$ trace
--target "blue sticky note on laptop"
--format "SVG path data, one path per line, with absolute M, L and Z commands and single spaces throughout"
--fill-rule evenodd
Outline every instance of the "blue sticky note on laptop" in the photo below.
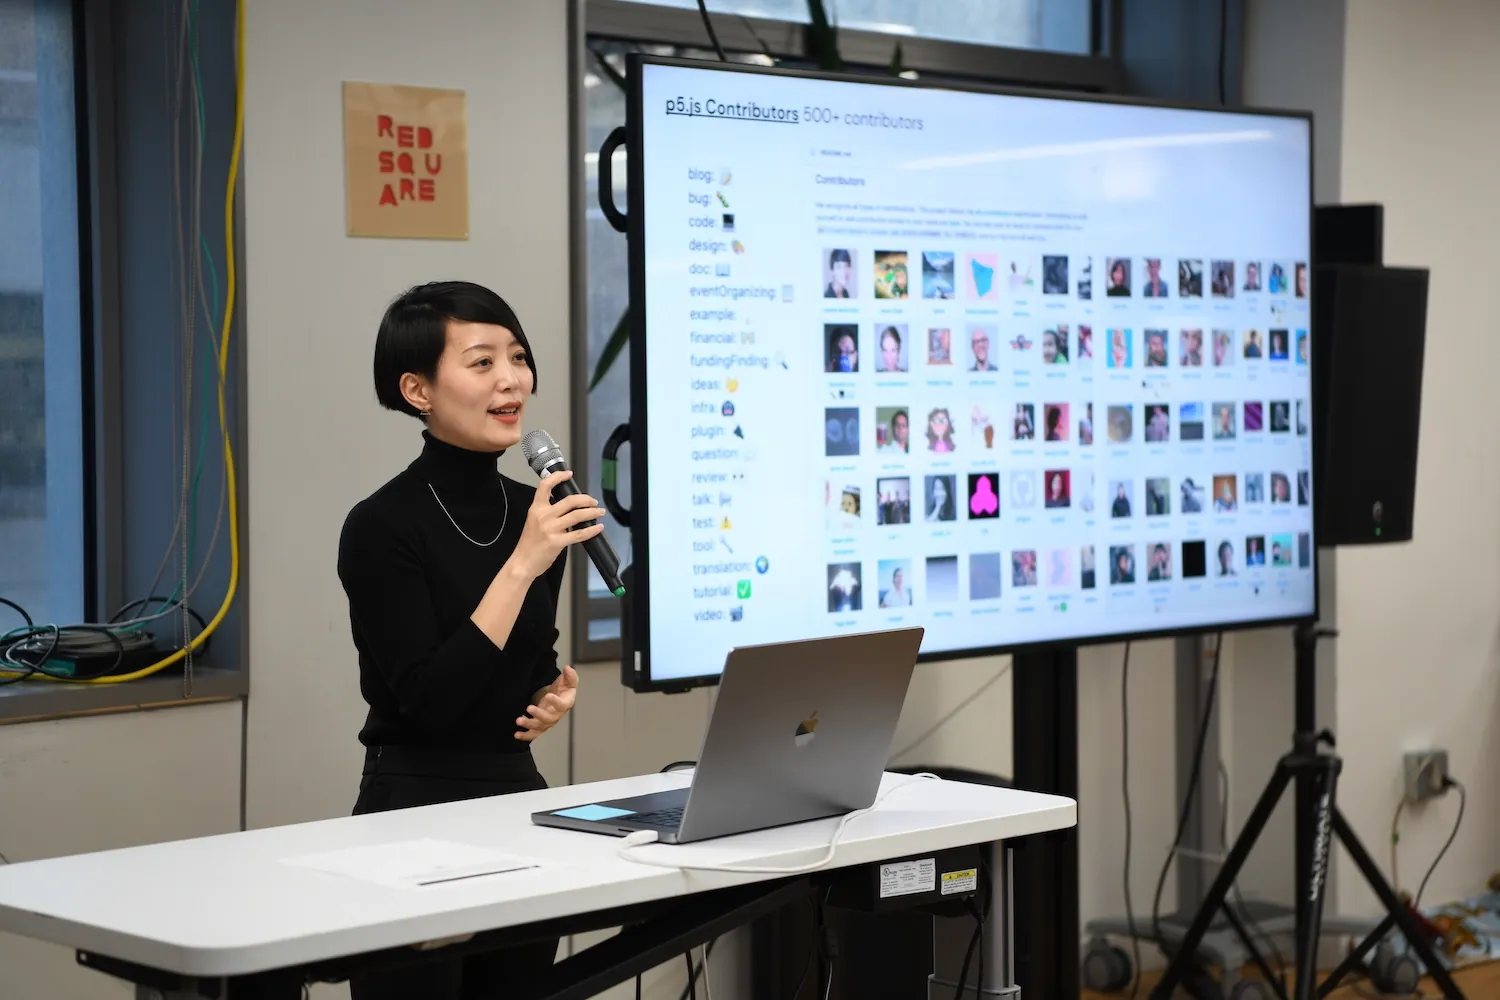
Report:
M 589 821 L 602 821 L 632 815 L 633 811 L 595 804 L 581 806 L 557 811 L 553 815 L 565 818 Z

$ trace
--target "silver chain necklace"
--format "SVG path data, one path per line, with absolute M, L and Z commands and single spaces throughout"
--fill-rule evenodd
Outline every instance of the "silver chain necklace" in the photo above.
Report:
M 477 541 L 467 534 L 457 523 L 442 502 L 431 483 L 428 484 L 434 498 L 453 527 L 468 541 L 472 544 L 481 547 L 489 547 L 496 543 L 503 533 L 508 517 L 508 492 L 504 487 L 502 479 L 502 491 L 505 501 L 502 523 L 499 530 L 494 538 L 487 542 Z

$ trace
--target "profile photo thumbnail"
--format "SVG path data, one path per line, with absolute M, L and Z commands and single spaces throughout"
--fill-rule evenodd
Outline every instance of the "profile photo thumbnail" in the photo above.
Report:
M 825 371 L 832 373 L 855 373 L 859 372 L 858 329 L 857 324 L 835 323 L 824 324 L 824 336 L 826 348 L 826 358 Z
M 1181 298 L 1201 298 L 1203 294 L 1203 264 L 1201 259 L 1179 259 L 1178 293 Z
M 1246 292 L 1262 292 L 1261 269 L 1259 261 L 1246 261 L 1244 270 L 1245 278 L 1242 290 Z
M 1289 433 L 1291 429 L 1291 401 L 1270 401 L 1270 432 L 1275 433 Z
M 1179 405 L 1179 439 L 1185 442 L 1203 440 L 1205 435 L 1204 416 L 1204 404 L 1200 402 L 1187 402 Z
M 1030 403 L 1016 403 L 1012 421 L 1012 441 L 1029 441 L 1035 439 L 1035 405 Z
M 825 407 L 825 457 L 844 457 L 857 456 L 859 452 L 859 407 Z
M 885 477 L 876 480 L 877 513 L 877 525 L 902 525 L 910 523 L 911 502 L 910 477 Z
M 1107 331 L 1108 344 L 1107 367 L 1111 369 L 1126 369 L 1131 367 L 1133 363 L 1132 331 L 1127 328 L 1112 328 Z
M 1284 473 L 1272 471 L 1270 475 L 1270 483 L 1271 503 L 1274 505 L 1291 503 L 1291 490 L 1289 477 Z
M 862 564 L 858 562 L 842 562 L 827 564 L 828 592 L 827 596 L 828 612 L 833 614 L 862 611 Z
M 923 282 L 922 291 L 923 299 L 949 300 L 955 298 L 955 256 L 953 252 L 943 251 L 925 251 L 921 253 Z
M 892 324 L 877 323 L 875 327 L 876 331 L 876 372 L 881 373 L 906 373 L 909 369 L 908 361 L 907 328 L 906 323 Z
M 1234 543 L 1228 539 L 1222 539 L 1216 548 L 1216 576 L 1223 577 L 1237 576 L 1236 561 L 1236 551 Z
M 1163 368 L 1169 365 L 1168 345 L 1168 330 L 1158 328 L 1147 328 L 1144 333 L 1144 340 L 1145 354 L 1144 366 L 1148 368 Z
M 929 604 L 954 603 L 958 600 L 958 557 L 954 555 L 927 556 L 925 567 L 925 587 L 926 599 Z
M 1078 299 L 1082 301 L 1092 301 L 1092 257 L 1084 256 L 1076 260 L 1077 281 L 1076 288 Z
M 1298 365 L 1307 365 L 1309 362 L 1309 346 L 1308 331 L 1305 329 L 1297 329 L 1295 336 L 1295 360 Z
M 1012 585 L 1017 588 L 1026 587 L 1034 587 L 1038 585 L 1037 566 L 1037 554 L 1035 549 L 1024 549 L 1012 551 Z
M 926 446 L 928 451 L 941 454 L 952 453 L 955 449 L 953 421 L 947 407 L 937 407 L 928 411 L 926 427 Z
M 1037 471 L 1033 469 L 1011 470 L 1010 475 L 1012 506 L 1016 509 L 1034 509 L 1038 503 Z
M 1064 255 L 1043 255 L 1043 295 L 1066 295 L 1070 290 L 1069 273 L 1069 258 Z
M 970 520 L 986 520 L 999 518 L 1000 512 L 999 474 L 994 472 L 968 473 L 967 511 Z
M 971 601 L 997 600 L 1002 596 L 1002 580 L 1001 555 L 998 551 L 988 553 L 971 553 L 969 557 L 969 595 Z
M 1095 547 L 1091 544 L 1087 544 L 1080 547 L 1079 554 L 1079 584 L 1081 589 L 1092 590 L 1096 588 L 1096 564 Z
M 1262 359 L 1264 352 L 1264 346 L 1261 332 L 1256 329 L 1248 329 L 1244 332 L 1243 341 L 1243 357 L 1248 360 Z
M 1162 403 L 1152 403 L 1145 406 L 1145 438 L 1148 443 L 1168 443 L 1171 439 L 1170 405 Z
M 1265 551 L 1265 541 L 1263 536 L 1247 536 L 1245 543 L 1245 563 L 1247 567 L 1261 567 L 1265 565 L 1266 558 Z
M 1267 291 L 1274 295 L 1285 295 L 1288 291 L 1288 265 L 1282 262 L 1275 262 L 1270 265 L 1269 273 L 1267 277 Z
M 1054 589 L 1066 589 L 1074 586 L 1073 573 L 1073 554 L 1071 549 L 1056 548 L 1050 550 L 1047 555 L 1046 574 L 1047 587 Z
M 992 349 L 998 335 L 997 328 L 988 324 L 974 324 L 969 326 L 970 372 L 994 372 L 998 370 L 993 360 Z
M 1305 436 L 1309 434 L 1308 400 L 1303 399 L 1296 400 L 1296 434 L 1299 436 Z
M 1127 257 L 1111 257 L 1106 259 L 1106 297 L 1131 297 L 1131 259 Z
M 1189 476 L 1184 478 L 1179 485 L 1180 505 L 1182 514 L 1199 514 L 1203 512 L 1207 502 L 1205 486 L 1199 483 L 1193 478 Z
M 1035 258 L 1028 254 L 1011 251 L 1006 258 L 1006 281 L 1010 294 L 1014 296 L 1032 293 L 1036 288 Z
M 823 254 L 825 298 L 857 298 L 858 294 L 855 264 L 857 251 L 849 249 L 838 248 L 825 250 Z
M 1135 550 L 1133 545 L 1115 545 L 1110 547 L 1110 584 L 1115 585 L 1127 585 L 1136 583 Z
M 1293 541 L 1291 534 L 1277 534 L 1272 537 L 1271 546 L 1271 562 L 1274 567 L 1292 567 L 1294 554 L 1292 549 Z
M 1160 257 L 1146 257 L 1144 261 L 1145 273 L 1142 288 L 1142 297 L 1147 298 L 1168 298 L 1170 294 L 1170 289 L 1166 281 L 1162 276 L 1162 262 Z
M 1094 442 L 1093 403 L 1088 401 L 1083 406 L 1078 423 L 1078 432 L 1077 441 L 1080 446 L 1092 446 Z
M 980 403 L 974 403 L 970 413 L 970 440 L 977 443 L 982 441 L 984 449 L 989 450 L 993 449 L 996 434 L 995 427 L 984 405 Z
M 999 291 L 996 279 L 999 266 L 997 254 L 990 252 L 967 253 L 965 260 L 965 298 L 974 301 L 990 301 L 999 299 Z
M 1115 519 L 1130 518 L 1132 514 L 1133 480 L 1127 478 L 1123 479 L 1114 479 L 1110 481 L 1110 516 Z
M 1182 544 L 1181 573 L 1184 579 L 1204 578 L 1207 573 L 1207 562 L 1206 543 L 1203 539 L 1196 540 L 1185 540 Z
M 1312 551 L 1311 534 L 1307 532 L 1300 532 L 1297 537 L 1298 559 L 1297 564 L 1299 568 L 1305 569 L 1310 567 L 1312 562 Z
M 1148 565 L 1147 578 L 1148 582 L 1167 582 L 1173 579 L 1172 552 L 1172 545 L 1168 542 L 1154 542 L 1146 544 Z
M 895 406 L 877 407 L 875 417 L 875 440 L 877 454 L 884 456 L 908 455 L 910 440 L 910 418 L 908 410 L 904 407 Z
M 1092 514 L 1095 508 L 1095 474 L 1092 468 L 1085 467 L 1075 470 L 1071 478 L 1071 486 L 1074 505 L 1077 509 L 1085 513 Z
M 1162 517 L 1171 515 L 1171 486 L 1169 477 L 1152 477 L 1146 479 L 1145 485 L 1146 495 L 1146 517 Z
M 1213 347 L 1213 363 L 1215 367 L 1223 367 L 1233 365 L 1236 353 L 1234 332 L 1232 330 L 1218 329 L 1213 331 L 1212 339 Z
M 1269 358 L 1273 361 L 1287 361 L 1289 355 L 1288 340 L 1289 332 L 1285 329 L 1271 329 L 1269 336 Z
M 1184 367 L 1202 367 L 1204 362 L 1204 351 L 1203 330 L 1199 328 L 1191 328 L 1180 331 L 1180 364 Z
M 925 477 L 924 497 L 924 521 L 931 523 L 950 522 L 956 520 L 958 502 L 955 489 L 955 475 L 929 475 Z
M 1211 295 L 1216 298 L 1233 298 L 1235 293 L 1235 266 L 1233 260 L 1213 260 L 1211 264 Z
M 1078 363 L 1091 365 L 1094 352 L 1093 348 L 1092 325 L 1078 325 L 1077 334 L 1077 343 L 1076 358 Z
M 1233 474 L 1214 475 L 1213 480 L 1214 509 L 1215 513 L 1232 513 L 1238 509 L 1237 475 Z
M 1126 444 L 1131 442 L 1133 438 L 1133 404 L 1112 404 L 1108 406 L 1107 419 L 1109 440 L 1113 444 Z
M 1310 279 L 1308 265 L 1304 262 L 1297 262 L 1294 267 L 1294 295 L 1298 298 L 1307 298 L 1309 294 Z
M 932 366 L 947 366 L 952 364 L 952 337 L 950 327 L 929 327 L 927 335 L 927 365 Z
M 1071 503 L 1071 496 L 1070 469 L 1049 469 L 1044 472 L 1044 506 L 1049 509 L 1059 509 L 1068 508 Z
M 1070 437 L 1069 415 L 1070 403 L 1046 403 L 1043 407 L 1044 440 L 1048 442 L 1067 442 Z
M 1055 365 L 1064 365 L 1069 363 L 1069 328 L 1067 324 L 1059 324 L 1043 331 L 1041 340 L 1042 348 L 1042 359 L 1044 364 Z
M 1297 472 L 1297 502 L 1299 506 L 1310 506 L 1311 485 L 1310 470 L 1304 469 Z
M 1265 503 L 1265 473 L 1258 471 L 1244 473 L 1243 503 L 1258 505 Z
M 861 489 L 859 485 L 845 482 L 837 484 L 833 481 L 825 480 L 825 520 L 827 531 L 836 534 L 851 531 L 859 528 L 861 516 Z
M 1261 432 L 1264 428 L 1264 403 L 1257 401 L 1248 401 L 1243 404 L 1244 421 L 1243 425 L 1245 432 Z
M 908 299 L 908 255 L 906 251 L 876 250 L 874 256 L 874 289 L 876 299 Z
M 913 585 L 910 559 L 887 559 L 879 561 L 877 571 L 879 607 L 883 609 L 908 607 L 914 603 Z

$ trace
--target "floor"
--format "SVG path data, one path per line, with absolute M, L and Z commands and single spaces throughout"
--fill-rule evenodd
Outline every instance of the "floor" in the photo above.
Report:
M 1455 982 L 1469 1000 L 1489 1000 L 1500 997 L 1500 962 L 1490 962 L 1462 969 L 1454 973 Z M 1369 990 L 1368 984 L 1361 987 L 1345 986 L 1329 995 L 1328 1000 L 1370 1000 L 1378 995 Z M 1105 994 L 1084 990 L 1080 1000 L 1117 1000 L 1130 994 Z M 1440 997 L 1430 980 L 1423 980 L 1421 997 L 1427 1000 Z M 1139 1000 L 1144 1000 L 1150 985 L 1156 980 L 1156 974 L 1147 972 L 1143 981 L 1143 987 L 1139 992 Z M 1179 991 L 1179 997 L 1187 996 Z M 1402 1000 L 1417 1000 L 1413 997 Z

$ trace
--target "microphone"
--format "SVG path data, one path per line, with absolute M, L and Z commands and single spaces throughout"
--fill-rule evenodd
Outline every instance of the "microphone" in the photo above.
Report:
M 527 433 L 522 442 L 523 452 L 531 468 L 541 477 L 568 469 L 560 448 L 545 430 L 537 430 Z M 625 588 L 619 576 L 619 561 L 611 546 L 602 533 L 584 541 L 582 545 L 607 586 L 616 597 L 625 596 Z M 552 501 L 556 502 L 566 495 L 577 495 L 582 493 L 575 479 L 569 479 L 554 487 Z M 575 526 L 582 529 L 598 522 L 591 520 Z

